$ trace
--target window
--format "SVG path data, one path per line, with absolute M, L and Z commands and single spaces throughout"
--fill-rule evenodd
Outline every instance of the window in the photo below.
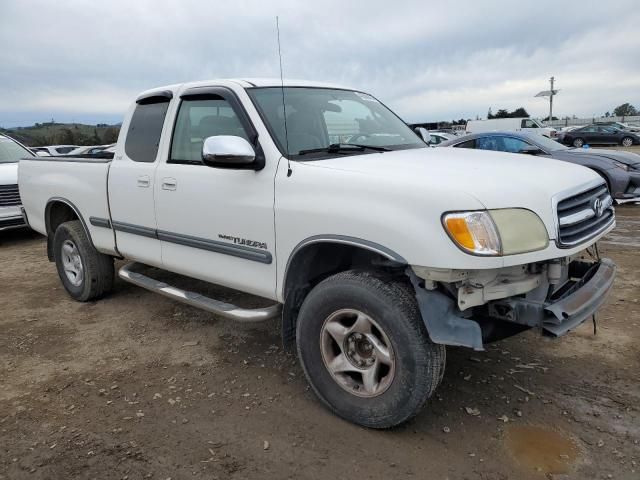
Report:
M 591 127 L 586 127 L 579 130 L 577 131 L 591 133 L 599 131 L 598 130 L 598 128 L 594 126 L 589 126 Z
M 518 153 L 527 148 L 531 146 L 530 144 L 520 139 L 512 137 L 502 137 L 504 147 L 504 151 L 514 153 Z
M 474 149 L 475 147 L 476 140 L 472 140 L 474 139 L 464 142 L 460 143 L 454 146 L 454 147 L 461 148 L 467 148 Z
M 163 125 L 169 102 L 166 98 L 152 97 L 137 105 L 133 114 L 126 137 L 125 150 L 127 156 L 133 161 L 150 163 L 154 162 L 156 158 Z
M 539 125 L 534 120 L 528 119 L 523 119 L 521 122 L 521 128 L 539 128 Z
M 485 137 L 481 137 L 476 140 L 476 149 L 498 151 L 505 151 L 502 137 L 492 136 Z
M 67 154 L 76 148 L 78 148 L 74 146 L 70 146 L 66 147 L 58 147 L 54 148 L 54 149 L 57 153 L 61 155 L 65 155 Z
M 430 143 L 434 145 L 437 145 L 441 143 L 443 139 L 440 136 L 431 134 L 430 137 Z
M 215 96 L 204 98 L 200 97 L 188 98 L 182 100 L 175 124 L 170 156 L 170 162 L 189 163 L 202 163 L 202 148 L 204 140 L 208 137 L 220 135 L 238 136 L 250 141 L 249 137 L 236 113 L 228 102 L 221 97 Z

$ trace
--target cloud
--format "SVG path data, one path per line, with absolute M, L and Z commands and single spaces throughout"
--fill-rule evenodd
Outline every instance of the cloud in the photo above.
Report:
M 409 121 L 429 121 L 484 115 L 488 109 L 524 107 L 535 116 L 546 116 L 548 103 L 532 95 L 548 87 L 548 77 L 555 75 L 560 90 L 553 110 L 560 115 L 589 115 L 602 113 L 623 102 L 640 103 L 640 37 L 637 33 L 640 15 L 635 1 L 617 1 L 614 16 L 611 5 L 597 2 L 584 9 L 584 2 L 537 1 L 524 3 L 459 1 L 455 3 L 414 1 L 396 2 L 373 0 L 368 2 L 222 1 L 201 0 L 84 2 L 75 0 L 41 1 L 4 0 L 0 24 L 0 126 L 49 119 L 89 118 L 118 120 L 138 92 L 154 86 L 206 78 L 279 76 L 274 15 L 280 16 L 283 59 L 286 76 L 346 84 L 373 93 Z

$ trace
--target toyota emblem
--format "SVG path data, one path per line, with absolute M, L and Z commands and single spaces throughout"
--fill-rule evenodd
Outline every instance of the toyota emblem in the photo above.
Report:
M 604 213 L 605 207 L 601 199 L 600 198 L 596 198 L 593 202 L 592 204 L 592 208 L 595 213 L 597 217 L 601 217 Z

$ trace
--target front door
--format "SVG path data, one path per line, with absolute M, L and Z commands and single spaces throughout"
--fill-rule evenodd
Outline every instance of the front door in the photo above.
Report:
M 273 298 L 275 290 L 275 267 L 274 190 L 275 162 L 267 162 L 263 170 L 208 167 L 201 162 L 203 140 L 210 136 L 229 135 L 243 137 L 255 147 L 258 155 L 262 155 L 255 130 L 247 114 L 233 92 L 224 87 L 202 89 L 192 89 L 182 94 L 175 122 L 168 160 L 160 164 L 156 173 L 156 214 L 164 268 L 206 281 L 246 291 L 257 295 Z
M 119 148 L 109 171 L 108 190 L 112 222 L 119 252 L 126 257 L 130 257 L 147 264 L 155 266 L 161 266 L 161 246 L 156 234 L 156 224 L 154 194 L 154 182 L 157 165 L 158 147 L 170 99 L 165 96 L 153 96 L 138 100 L 129 124 L 121 127 L 127 131 L 124 145 Z

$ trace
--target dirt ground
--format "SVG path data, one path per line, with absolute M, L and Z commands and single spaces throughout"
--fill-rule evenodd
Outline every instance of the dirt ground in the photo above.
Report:
M 44 238 L 25 230 L 0 234 L 0 480 L 77 478 L 142 479 L 284 479 L 405 478 L 428 479 L 640 479 L 640 272 L 640 206 L 619 207 L 617 228 L 600 246 L 601 254 L 614 258 L 619 268 L 614 292 L 599 316 L 597 336 L 589 322 L 562 339 L 550 340 L 531 331 L 493 345 L 484 353 L 449 347 L 447 369 L 443 383 L 423 412 L 407 425 L 391 431 L 371 431 L 344 422 L 324 409 L 308 387 L 294 356 L 282 351 L 277 323 L 254 326 L 237 325 L 118 281 L 113 293 L 99 302 L 83 304 L 72 301 L 62 288 L 53 265 L 46 260 Z M 219 291 L 228 299 L 239 295 Z M 250 304 L 255 299 L 235 299 Z

